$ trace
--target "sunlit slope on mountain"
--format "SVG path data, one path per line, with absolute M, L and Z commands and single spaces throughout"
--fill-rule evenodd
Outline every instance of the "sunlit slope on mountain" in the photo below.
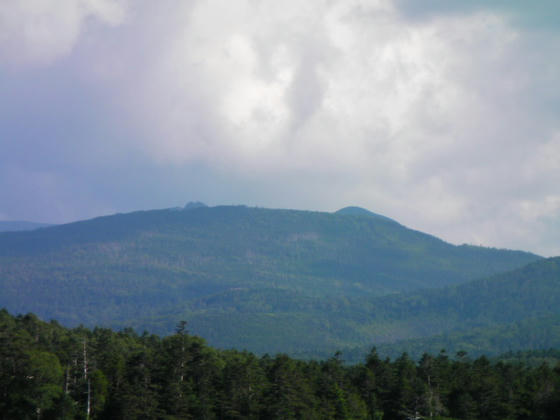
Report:
M 185 312 L 200 314 L 199 310 L 189 308 L 212 296 L 246 290 L 268 290 L 270 294 L 290 293 L 295 301 L 316 298 L 343 299 L 361 296 L 379 296 L 391 293 L 454 284 L 521 266 L 540 257 L 524 252 L 451 245 L 432 236 L 409 229 L 393 221 L 382 218 L 305 211 L 260 209 L 241 206 L 221 206 L 147 211 L 116 215 L 26 232 L 0 233 L 0 305 L 14 312 L 34 312 L 44 318 L 55 318 L 67 324 L 122 324 L 150 320 L 146 325 L 162 333 L 170 331 L 157 326 L 169 325 Z M 268 297 L 257 296 L 258 301 L 268 305 Z M 305 308 L 297 311 L 304 318 L 309 314 Z

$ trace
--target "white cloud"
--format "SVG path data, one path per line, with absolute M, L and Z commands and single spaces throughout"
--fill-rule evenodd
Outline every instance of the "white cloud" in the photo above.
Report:
M 77 42 L 83 26 L 88 19 L 94 19 L 109 25 L 116 25 L 121 24 L 125 16 L 125 3 L 121 0 L 0 0 L 0 63 L 11 65 L 24 63 L 49 64 L 55 59 L 69 53 Z

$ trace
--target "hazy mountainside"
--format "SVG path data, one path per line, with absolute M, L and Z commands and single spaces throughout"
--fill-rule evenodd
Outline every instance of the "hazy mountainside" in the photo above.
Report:
M 39 223 L 24 221 L 0 221 L 0 232 L 23 231 L 33 230 L 39 228 L 51 226 L 51 225 L 43 223 Z
M 183 209 L 158 210 L 115 215 L 27 232 L 0 233 L 0 305 L 15 313 L 33 311 L 45 319 L 55 318 L 66 324 L 130 325 L 161 333 L 170 333 L 179 319 L 187 319 L 193 331 L 207 338 L 213 345 L 242 347 L 265 352 L 328 349 L 360 345 L 376 340 L 392 341 L 404 338 L 424 336 L 454 328 L 460 318 L 451 312 L 443 316 L 429 305 L 411 304 L 409 295 L 378 298 L 387 294 L 456 284 L 506 271 L 541 258 L 530 253 L 468 246 L 454 246 L 429 235 L 409 229 L 390 219 L 359 209 L 344 209 L 338 214 L 288 210 L 274 210 L 234 206 L 206 207 L 200 203 Z M 430 327 L 421 329 L 416 317 L 406 317 L 416 305 L 424 318 L 431 318 Z M 440 310 L 449 310 L 443 302 L 453 296 L 422 294 L 420 299 L 442 300 Z
M 381 355 L 391 357 L 397 357 L 405 351 L 413 358 L 419 359 L 424 352 L 436 353 L 445 348 L 449 354 L 453 355 L 460 351 L 464 351 L 474 358 L 482 355 L 495 356 L 508 352 L 524 350 L 540 350 L 560 347 L 560 315 L 552 315 L 547 317 L 537 318 L 530 318 L 506 324 L 500 324 L 489 327 L 478 327 L 465 330 L 460 330 L 425 338 L 405 340 L 389 344 L 382 344 L 378 346 L 378 350 Z M 348 352 L 348 359 L 359 360 L 370 350 L 365 346 L 360 349 Z
M 326 357 L 337 349 L 346 349 L 350 360 L 360 360 L 371 345 L 390 344 L 379 348 L 394 356 L 404 351 L 420 356 L 424 348 L 436 353 L 441 348 L 473 351 L 477 354 L 496 354 L 504 351 L 533 348 L 537 349 L 560 345 L 560 329 L 552 327 L 550 319 L 559 320 L 560 314 L 560 258 L 552 258 L 533 263 L 514 271 L 489 278 L 447 288 L 370 298 L 361 297 L 327 298 L 303 297 L 294 292 L 275 290 L 237 290 L 191 301 L 187 307 L 176 308 L 174 312 L 183 314 L 193 329 L 203 335 L 212 343 L 219 346 L 245 347 L 258 352 L 285 351 L 301 357 L 319 356 Z M 136 326 L 140 328 L 149 326 L 158 321 L 165 325 L 169 318 L 162 317 L 158 319 L 137 320 Z M 540 335 L 531 341 L 526 338 L 540 330 Z M 352 343 L 361 343 L 359 351 L 352 348 Z M 446 333 L 445 337 L 432 337 Z

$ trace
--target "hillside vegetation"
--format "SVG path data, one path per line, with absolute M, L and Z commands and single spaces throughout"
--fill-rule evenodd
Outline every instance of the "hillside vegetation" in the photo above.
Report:
M 404 354 L 393 360 L 382 360 L 373 348 L 358 365 L 345 366 L 338 353 L 321 362 L 295 360 L 285 355 L 259 357 L 247 352 L 215 350 L 200 338 L 189 334 L 184 323 L 178 325 L 175 334 L 163 338 L 148 334 L 139 335 L 130 329 L 117 333 L 103 328 L 87 329 L 83 327 L 69 330 L 54 322 L 44 323 L 31 314 L 15 317 L 2 310 L 0 318 L 0 419 L 128 419 L 221 419 L 382 420 L 401 420 L 413 418 L 429 418 L 437 420 L 470 419 L 499 420 L 557 419 L 560 408 L 560 366 L 544 363 L 536 367 L 520 362 L 526 358 L 533 361 L 535 356 L 553 361 L 558 352 L 506 355 L 510 363 L 493 363 L 484 356 L 474 360 L 460 352 L 455 359 L 440 351 L 437 355 L 424 354 L 417 363 Z
M 67 325 L 131 326 L 163 334 L 169 334 L 178 320 L 187 318 L 193 331 L 207 338 L 213 346 L 245 348 L 259 352 L 327 350 L 427 336 L 456 329 L 466 315 L 470 327 L 479 322 L 500 323 L 503 312 L 468 313 L 468 307 L 480 298 L 476 293 L 488 285 L 488 297 L 502 288 L 490 286 L 500 278 L 461 289 L 430 290 L 411 295 L 413 291 L 459 284 L 519 267 L 542 258 L 529 253 L 469 246 L 454 246 L 432 236 L 409 229 L 390 219 L 361 209 L 347 208 L 337 214 L 288 210 L 272 210 L 237 206 L 207 207 L 199 203 L 186 209 L 171 209 L 121 214 L 27 232 L 0 233 L 0 305 L 16 313 L 34 312 L 46 319 L 54 318 Z M 527 307 L 527 301 L 515 317 L 545 315 L 555 302 L 554 298 L 544 310 Z M 516 285 L 511 291 L 513 300 L 518 290 Z M 503 299 L 511 299 L 506 290 Z
M 425 349 L 435 352 L 442 348 L 467 350 L 477 355 L 504 352 L 509 350 L 536 349 L 560 346 L 560 257 L 537 261 L 514 271 L 459 285 L 372 298 L 302 298 L 295 293 L 273 290 L 238 290 L 195 301 L 183 313 L 190 321 L 195 330 L 204 332 L 206 338 L 217 346 L 248 348 L 258 352 L 275 351 L 286 351 L 301 357 L 324 357 L 336 350 L 344 350 L 345 357 L 359 361 L 372 342 L 378 345 L 381 353 L 394 356 L 404 351 L 416 356 Z M 359 343 L 365 347 L 358 353 L 351 347 Z

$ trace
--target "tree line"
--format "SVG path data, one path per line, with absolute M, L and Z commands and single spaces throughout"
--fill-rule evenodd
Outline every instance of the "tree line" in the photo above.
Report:
M 555 366 L 545 363 L 536 367 L 520 361 L 493 362 L 483 356 L 472 360 L 463 351 L 451 356 L 442 351 L 435 355 L 425 354 L 416 362 L 405 353 L 393 360 L 380 358 L 375 347 L 361 364 L 346 365 L 340 352 L 323 361 L 300 361 L 281 354 L 259 356 L 243 351 L 215 349 L 205 344 L 204 340 L 188 333 L 186 322 L 179 323 L 173 335 L 162 337 L 129 329 L 117 332 L 104 328 L 64 328 L 55 321 L 43 322 L 32 314 L 12 316 L 5 310 L 0 310 L 0 419 L 248 419 L 369 419 L 373 420 L 412 419 L 557 419 L 560 412 L 560 364 Z

